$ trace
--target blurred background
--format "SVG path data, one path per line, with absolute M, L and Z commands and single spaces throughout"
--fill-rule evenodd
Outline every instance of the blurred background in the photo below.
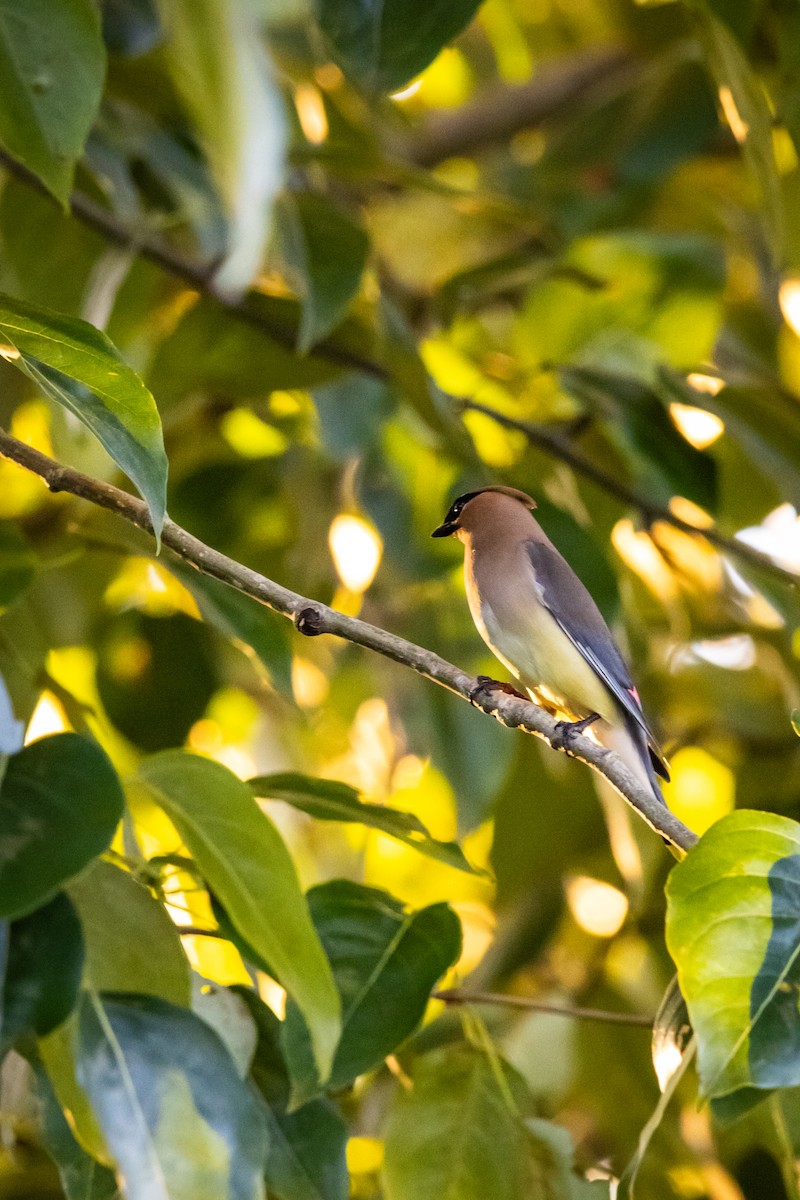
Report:
M 100 9 L 108 64 L 101 102 L 76 173 L 71 215 L 6 153 L 0 189 L 0 290 L 102 327 L 156 395 L 170 462 L 169 515 L 199 538 L 280 583 L 426 646 L 470 671 L 498 675 L 466 611 L 460 547 L 428 537 L 455 495 L 494 482 L 534 494 L 542 525 L 589 587 L 628 655 L 643 700 L 673 765 L 667 803 L 698 834 L 735 806 L 800 815 L 798 576 L 800 572 L 800 11 L 787 0 L 641 4 L 626 0 L 488 0 L 420 49 L 408 34 L 423 10 L 388 18 L 376 56 L 343 5 L 278 0 L 182 5 L 175 0 L 105 0 Z M 401 667 L 331 638 L 303 639 L 284 620 L 189 573 L 119 522 L 0 461 L 0 667 L 30 739 L 64 728 L 91 729 L 124 774 L 147 752 L 184 744 L 244 777 L 290 769 L 352 783 L 366 799 L 416 814 L 439 840 L 459 839 L 477 874 L 463 873 L 363 827 L 319 822 L 270 801 L 306 885 L 342 876 L 384 888 L 415 906 L 449 899 L 464 924 L 464 953 L 449 983 L 653 1015 L 673 972 L 663 941 L 663 884 L 671 862 L 660 841 L 583 767 L 499 725 Z M 659 1096 L 647 1031 L 490 1008 L 483 1015 L 501 1050 L 526 1079 L 542 1111 L 572 1132 L 579 1162 L 623 1166 Z M 662 1126 L 643 1169 L 642 1196 L 730 1200 L 781 1197 L 774 1122 L 760 1109 L 729 1130 L 715 1129 L 689 1083 Z M 96 477 L 115 479 L 114 467 L 87 431 L 0 360 L 0 423 L 16 436 Z M 348 1098 L 354 1195 L 378 1198 L 385 1078 Z M 185 938 L 195 967 L 223 984 L 249 978 L 231 943 Z M 459 1017 L 436 1004 L 419 1044 L 457 1036 Z M 5 1169 L 2 1195 L 33 1195 L 29 1165 L 18 1156 Z M 176 879 L 174 919 L 196 925 L 209 913 Z M 170 832 L 154 820 L 143 843 L 149 855 L 170 853 Z M 800 1132 L 790 1092 L 784 1136 Z

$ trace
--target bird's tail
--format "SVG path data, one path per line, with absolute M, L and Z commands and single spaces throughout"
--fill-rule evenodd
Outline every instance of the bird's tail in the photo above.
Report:
M 594 736 L 600 744 L 617 753 L 635 776 L 645 787 L 649 788 L 660 803 L 665 803 L 654 767 L 646 735 L 637 724 L 610 723 L 600 720 L 593 728 Z

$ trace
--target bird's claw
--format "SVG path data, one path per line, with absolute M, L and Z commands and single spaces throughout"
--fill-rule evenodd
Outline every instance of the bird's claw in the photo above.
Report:
M 582 734 L 590 726 L 599 719 L 599 713 L 593 713 L 584 718 L 576 721 L 557 721 L 554 733 L 550 738 L 550 743 L 553 748 L 571 755 L 571 744 L 575 736 Z
M 525 699 L 529 698 L 507 683 L 496 680 L 489 676 L 479 675 L 477 679 L 477 684 L 470 694 L 470 702 L 480 708 L 480 700 L 490 697 L 493 692 L 500 692 L 518 698 Z

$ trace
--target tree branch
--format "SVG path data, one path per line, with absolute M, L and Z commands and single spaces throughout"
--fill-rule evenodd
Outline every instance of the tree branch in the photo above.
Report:
M 253 307 L 247 296 L 235 300 L 221 293 L 213 285 L 214 264 L 207 266 L 188 259 L 158 239 L 129 227 L 118 220 L 114 214 L 83 193 L 75 190 L 70 199 L 70 207 L 74 216 L 113 245 L 134 252 L 199 292 L 213 299 L 236 317 L 267 334 L 275 341 L 293 352 L 297 347 L 297 327 L 289 328 Z M 346 369 L 357 370 L 374 378 L 387 379 L 389 374 L 385 367 L 374 360 L 337 345 L 329 340 L 322 340 L 314 346 L 313 354 Z M 33 173 L 0 148 L 0 162 L 11 174 L 49 198 L 49 193 Z
M 528 997 L 500 993 L 474 992 L 468 990 L 448 989 L 432 992 L 432 998 L 441 1000 L 450 1005 L 478 1004 L 503 1006 L 585 1020 L 633 1026 L 652 1029 L 655 1019 L 644 1015 L 590 1008 L 560 1005 Z
M 573 447 L 565 437 L 542 426 L 509 416 L 475 400 L 463 400 L 458 403 L 462 411 L 474 411 L 487 416 L 503 427 L 523 433 L 529 442 L 553 457 L 559 459 L 583 476 L 625 504 L 637 509 L 649 525 L 660 520 L 688 534 L 701 537 L 719 549 L 768 573 L 794 588 L 800 583 L 800 577 L 789 569 L 782 567 L 770 557 L 736 538 L 726 536 L 714 526 L 698 527 L 677 516 L 666 506 L 660 504 L 635 490 L 604 470 Z
M 376 652 L 404 665 L 471 703 L 478 680 L 432 652 L 384 630 L 338 612 L 318 602 L 299 595 L 209 547 L 167 518 L 162 533 L 162 542 L 186 562 L 292 620 L 299 631 L 307 636 L 331 634 Z M 41 477 L 53 492 L 66 492 L 111 511 L 144 530 L 152 533 L 152 524 L 145 503 L 108 483 L 100 482 L 59 463 L 1 430 L 0 454 Z M 570 746 L 573 754 L 602 774 L 652 828 L 678 849 L 687 850 L 697 841 L 696 836 L 642 785 L 618 756 L 584 736 L 576 736 Z M 558 738 L 556 723 L 546 712 L 527 700 L 489 693 L 477 706 L 509 728 L 520 728 L 551 743 Z
M 444 112 L 430 118 L 406 149 L 407 156 L 418 166 L 430 167 L 450 157 L 473 153 L 482 146 L 505 139 L 522 130 L 535 127 L 585 99 L 592 90 L 611 81 L 628 79 L 641 65 L 628 50 L 617 48 L 582 50 L 556 64 L 542 67 L 529 82 L 518 85 L 509 85 L 482 92 L 471 101 L 450 112 Z

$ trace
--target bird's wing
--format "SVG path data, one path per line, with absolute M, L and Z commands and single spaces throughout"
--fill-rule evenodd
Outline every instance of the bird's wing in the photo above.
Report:
M 540 600 L 572 643 L 613 694 L 630 720 L 645 735 L 655 768 L 665 779 L 670 777 L 662 754 L 646 722 L 637 692 L 621 654 L 597 606 L 586 588 L 560 553 L 548 543 L 530 540 L 526 546 L 535 574 Z

